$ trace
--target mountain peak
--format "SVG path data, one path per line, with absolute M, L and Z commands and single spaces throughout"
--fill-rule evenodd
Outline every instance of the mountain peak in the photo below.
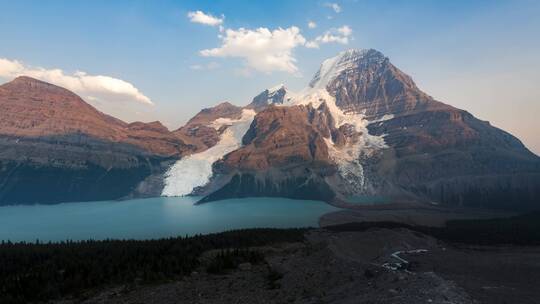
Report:
M 38 79 L 22 75 L 24 76 L 19 76 L 14 79 L 10 82 L 7 84 L 18 85 L 26 85 L 42 87 L 59 87 L 52 84 Z
M 341 52 L 336 56 L 324 60 L 315 76 L 309 84 L 310 88 L 324 88 L 338 76 L 347 70 L 364 68 L 376 64 L 381 64 L 388 60 L 382 53 L 374 49 L 350 49 Z
M 19 76 L 12 80 L 13 83 L 47 83 L 40 80 L 27 76 L 21 75 L 23 76 Z
M 283 90 L 287 90 L 286 89 L 283 83 L 279 84 L 271 88 L 267 89 L 267 92 L 268 90 L 269 94 L 271 94 L 283 89 Z
M 377 50 L 371 48 L 369 49 L 350 49 L 343 51 L 342 51 L 335 57 L 339 57 L 343 60 L 348 60 L 360 58 L 365 58 L 370 57 L 372 58 L 377 57 L 383 59 L 385 58 L 384 54 Z
M 288 92 L 286 88 L 282 83 L 278 85 L 273 87 L 265 90 L 255 97 L 253 99 L 251 103 L 247 107 L 259 111 L 265 108 L 269 105 L 274 104 L 283 104 L 287 100 L 287 96 L 286 98 Z
M 34 78 L 27 76 L 19 76 L 11 81 L 2 85 L 2 87 L 7 88 L 11 90 L 17 91 L 22 94 L 24 92 L 28 92 L 32 91 L 36 93 L 39 92 L 45 92 L 50 94 L 63 95 L 79 98 L 76 94 L 66 89 L 56 85 Z

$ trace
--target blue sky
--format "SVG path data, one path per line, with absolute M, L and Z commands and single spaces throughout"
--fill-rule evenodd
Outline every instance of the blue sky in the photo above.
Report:
M 16 73 L 26 72 L 52 80 L 61 72 L 63 84 L 75 78 L 84 80 L 85 86 L 71 88 L 100 109 L 126 120 L 161 121 L 171 128 L 177 128 L 202 108 L 226 100 L 239 105 L 247 104 L 252 97 L 266 88 L 282 83 L 294 91 L 305 87 L 323 59 L 349 48 L 375 48 L 384 53 L 399 68 L 413 77 L 419 87 L 437 99 L 466 110 L 517 136 L 536 153 L 540 153 L 540 124 L 537 118 L 540 113 L 540 17 L 540 1 L 333 1 L 30 1 L 0 1 L 0 26 L 2 33 L 0 44 L 0 59 L 4 60 L 4 72 L 0 63 L 0 82 L 8 81 Z M 267 29 L 282 52 L 290 55 L 281 62 L 261 62 L 273 50 L 253 50 L 252 44 L 220 49 L 225 41 L 217 35 L 238 34 L 243 27 L 245 35 L 257 34 L 258 28 Z M 188 14 L 197 10 L 221 20 L 222 32 L 218 24 L 211 25 L 193 22 Z M 294 35 L 292 46 L 281 40 L 282 35 Z M 201 55 L 201 50 L 219 49 L 211 57 Z M 305 47 L 308 43 L 317 41 L 318 48 Z M 324 34 L 337 40 L 323 42 Z M 316 22 L 316 28 L 309 28 L 308 21 Z M 352 32 L 340 31 L 345 25 Z M 261 71 L 255 67 L 267 63 Z M 293 26 L 299 31 L 292 34 Z

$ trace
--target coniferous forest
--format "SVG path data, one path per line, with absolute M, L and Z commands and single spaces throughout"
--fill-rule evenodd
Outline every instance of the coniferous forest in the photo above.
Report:
M 134 240 L 114 240 L 49 243 L 21 243 L 1 242 L 0 247 L 0 303 L 23 303 L 43 301 L 69 296 L 79 297 L 89 290 L 106 286 L 162 282 L 177 279 L 189 274 L 200 265 L 199 256 L 206 251 L 216 249 L 221 250 L 207 268 L 210 273 L 218 273 L 244 262 L 256 263 L 262 260 L 261 254 L 248 248 L 254 246 L 262 246 L 278 242 L 294 242 L 303 240 L 304 229 L 249 229 L 199 236 L 140 241 Z

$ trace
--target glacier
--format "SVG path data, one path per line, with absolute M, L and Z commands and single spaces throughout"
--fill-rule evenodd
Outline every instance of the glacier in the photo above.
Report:
M 221 135 L 218 143 L 214 146 L 202 152 L 187 156 L 179 160 L 172 165 L 165 174 L 164 185 L 162 192 L 162 196 L 183 196 L 188 195 L 197 187 L 206 185 L 209 181 L 212 175 L 212 165 L 225 155 L 237 149 L 241 146 L 242 138 L 249 128 L 256 113 L 252 110 L 248 109 L 243 109 L 241 117 L 236 120 L 225 118 L 218 118 L 209 125 L 217 130 L 224 126 L 228 126 Z

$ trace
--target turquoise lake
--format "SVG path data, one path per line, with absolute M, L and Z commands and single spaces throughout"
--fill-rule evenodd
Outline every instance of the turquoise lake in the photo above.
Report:
M 111 201 L 68 203 L 52 205 L 10 206 L 0 207 L 0 240 L 23 241 L 50 241 L 100 239 L 148 239 L 220 232 L 233 229 L 252 228 L 262 227 L 269 228 L 317 227 L 320 215 L 340 210 L 321 201 L 294 200 L 279 198 L 252 198 L 224 200 L 200 205 L 193 205 L 199 199 L 195 197 L 161 197 L 123 201 Z

